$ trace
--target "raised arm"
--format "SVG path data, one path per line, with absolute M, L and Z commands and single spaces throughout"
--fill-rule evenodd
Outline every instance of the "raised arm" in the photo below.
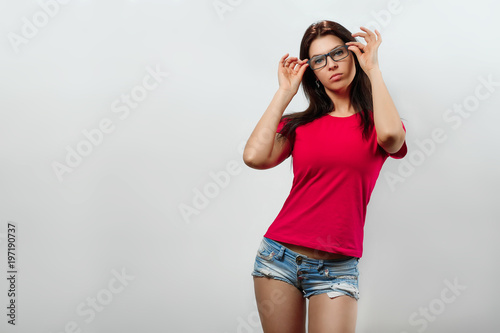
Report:
M 268 107 L 257 124 L 246 144 L 243 155 L 244 163 L 248 166 L 255 169 L 267 169 L 278 165 L 289 156 L 291 147 L 289 142 L 286 138 L 278 143 L 278 136 L 277 129 L 281 118 L 286 108 L 292 99 L 294 95 L 284 90 L 278 89 Z
M 270 104 L 264 113 L 251 134 L 246 144 L 243 154 L 244 163 L 248 166 L 255 169 L 266 169 L 271 168 L 279 164 L 290 155 L 290 142 L 286 139 L 281 142 L 277 140 L 278 134 L 276 133 L 281 118 L 286 108 L 297 92 L 304 73 L 308 66 L 307 59 L 301 60 L 295 57 L 287 59 L 288 53 L 280 59 L 278 71 L 279 87 Z

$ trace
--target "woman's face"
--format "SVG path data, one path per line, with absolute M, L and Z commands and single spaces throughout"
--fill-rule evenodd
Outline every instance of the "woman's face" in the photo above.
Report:
M 344 59 L 337 61 L 333 61 L 331 57 L 327 57 L 327 62 L 325 67 L 313 71 L 318 79 L 328 90 L 346 92 L 354 78 L 356 73 L 356 70 L 354 58 L 355 55 L 349 50 L 349 55 Z M 324 54 L 341 45 L 346 45 L 339 37 L 332 35 L 327 35 L 315 39 L 311 44 L 309 50 L 309 59 L 316 55 Z M 335 78 L 331 76 L 335 74 L 343 74 Z

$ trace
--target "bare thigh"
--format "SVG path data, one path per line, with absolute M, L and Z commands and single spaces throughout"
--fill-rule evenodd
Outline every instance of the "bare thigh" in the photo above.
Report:
M 297 288 L 286 282 L 266 277 L 259 277 L 253 276 L 254 287 L 258 310 L 264 333 L 305 333 L 306 311 L 306 300 L 303 295 Z
M 331 299 L 326 293 L 321 293 L 323 294 L 314 295 L 309 298 L 309 307 L 308 311 L 309 315 L 308 322 L 308 333 L 321 333 L 325 332 L 332 333 L 354 333 L 355 331 L 357 315 L 357 300 L 349 296 L 339 296 Z

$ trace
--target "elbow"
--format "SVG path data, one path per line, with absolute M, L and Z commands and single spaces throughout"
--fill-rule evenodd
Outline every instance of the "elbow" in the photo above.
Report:
M 262 170 L 269 168 L 269 167 L 270 166 L 266 165 L 266 161 L 260 160 L 256 158 L 253 156 L 245 155 L 244 153 L 243 158 L 243 162 L 249 167 L 253 169 Z
M 249 167 L 255 169 L 260 169 L 259 164 L 255 159 L 254 157 L 249 155 L 250 154 L 245 154 L 245 152 L 244 151 L 243 158 L 243 162 Z
M 254 164 L 255 165 L 253 161 L 250 159 L 244 156 L 243 159 L 244 164 L 251 168 L 254 168 Z
M 261 164 L 254 162 L 256 161 L 244 159 L 243 162 L 244 160 L 245 165 L 253 169 L 258 169 L 256 170 L 264 169 Z
M 242 156 L 243 154 L 243 161 L 245 164 L 246 165 L 252 168 L 253 168 L 255 163 L 254 162 L 255 158 L 254 156 L 255 150 L 248 146 L 248 142 L 247 145 L 245 147 Z
M 251 167 L 251 166 L 253 163 L 253 157 L 250 153 L 249 149 L 246 147 L 243 152 L 243 160 L 246 165 Z
M 391 154 L 398 152 L 403 145 L 406 137 L 406 132 L 403 130 L 399 131 L 401 132 L 396 133 L 388 134 L 380 136 L 377 137 L 378 144 L 386 151 Z

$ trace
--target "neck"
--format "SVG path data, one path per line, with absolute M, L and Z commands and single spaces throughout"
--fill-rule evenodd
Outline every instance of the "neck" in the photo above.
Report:
M 349 91 L 350 93 L 350 86 L 337 90 L 324 89 L 326 93 L 330 98 L 334 105 L 334 109 L 331 113 L 342 115 L 348 115 L 356 113 L 351 103 L 350 96 Z

